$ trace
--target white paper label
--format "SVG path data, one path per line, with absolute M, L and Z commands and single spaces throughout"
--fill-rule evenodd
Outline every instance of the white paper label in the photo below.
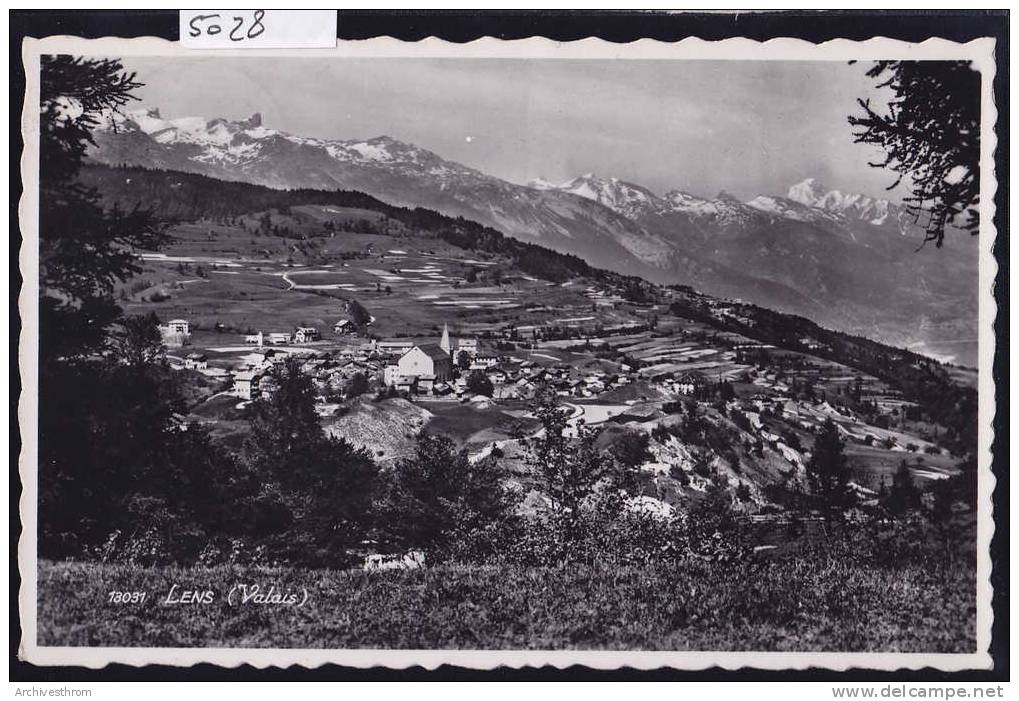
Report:
M 180 25 L 180 41 L 183 46 L 196 49 L 281 48 L 330 48 L 336 46 L 337 14 L 335 10 L 233 10 L 183 10 L 179 11 Z

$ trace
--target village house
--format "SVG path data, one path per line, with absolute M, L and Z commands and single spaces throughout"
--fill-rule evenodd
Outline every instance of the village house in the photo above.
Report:
M 527 378 L 521 378 L 514 383 L 516 397 L 522 399 L 529 399 L 534 397 L 536 390 L 535 384 Z
M 274 349 L 265 349 L 267 350 L 257 352 L 253 354 L 253 366 L 258 369 L 264 369 L 269 367 L 273 364 L 282 360 L 284 356 L 280 355 Z
M 453 350 L 455 356 L 462 352 L 465 352 L 473 358 L 478 352 L 478 343 L 477 339 L 467 338 L 456 338 Z
M 413 377 L 407 377 L 399 376 L 392 386 L 400 393 L 416 393 L 418 386 L 417 378 Z
M 342 319 L 337 321 L 333 328 L 334 334 L 340 335 L 354 332 L 357 328 L 347 319 Z
M 291 342 L 291 334 L 284 332 L 273 332 L 268 334 L 267 340 L 271 344 L 277 345 L 288 344 Z
M 186 356 L 183 363 L 184 369 L 192 369 L 199 370 L 208 368 L 208 359 L 205 354 L 191 353 Z
M 178 319 L 170 321 L 164 324 L 158 326 L 164 345 L 180 347 L 180 346 L 189 345 L 191 334 L 188 320 Z
M 414 345 L 413 341 L 376 341 L 374 348 L 377 352 L 385 355 L 400 356 L 412 349 Z
M 594 394 L 598 394 L 605 391 L 606 387 L 604 383 L 601 379 L 597 378 L 587 377 L 584 381 L 587 390 Z
M 439 382 L 433 385 L 432 391 L 435 396 L 448 396 L 454 393 L 454 388 L 447 382 Z
M 493 399 L 515 399 L 519 397 L 518 385 L 510 383 L 512 384 L 498 384 L 493 386 Z
M 486 373 L 489 379 L 495 384 L 502 384 L 506 382 L 508 378 L 507 372 L 499 367 L 494 367 L 488 369 Z
M 313 327 L 298 327 L 294 335 L 294 342 L 299 344 L 308 343 L 319 340 L 320 339 L 320 335 L 317 329 Z
M 238 372 L 234 375 L 233 384 L 229 393 L 246 401 L 250 401 L 259 397 L 259 387 L 263 374 L 260 370 L 246 370 Z
M 399 377 L 399 366 L 394 364 L 389 364 L 384 367 L 383 372 L 383 383 L 388 386 L 395 385 Z
M 500 358 L 496 355 L 489 353 L 479 353 L 473 357 L 470 367 L 471 370 L 484 370 L 488 368 L 493 367 L 499 363 Z
M 179 319 L 168 321 L 165 325 L 168 332 L 187 336 L 190 335 L 189 323 L 187 320 Z
M 691 372 L 683 375 L 675 384 L 677 391 L 681 394 L 689 396 L 699 392 L 703 390 L 706 384 L 704 377 L 699 373 Z
M 253 334 L 245 335 L 244 339 L 245 343 L 250 344 L 255 344 L 259 346 L 263 346 L 264 338 L 263 334 L 260 330 L 257 334 Z

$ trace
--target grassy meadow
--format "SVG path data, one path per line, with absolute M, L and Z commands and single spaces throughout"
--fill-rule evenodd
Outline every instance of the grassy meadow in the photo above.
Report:
M 907 566 L 891 569 L 800 559 L 722 565 L 697 561 L 656 567 L 576 566 L 550 568 L 441 566 L 411 571 L 376 572 L 232 567 L 182 568 L 43 561 L 39 566 L 39 645 L 122 646 L 504 649 L 584 649 L 965 652 L 975 649 L 975 583 L 972 568 L 937 569 Z M 229 590 L 240 583 L 308 596 L 305 605 L 227 604 Z M 176 599 L 182 590 L 212 590 L 213 603 L 164 603 L 174 583 Z M 146 591 L 142 604 L 115 604 L 108 599 L 111 591 Z

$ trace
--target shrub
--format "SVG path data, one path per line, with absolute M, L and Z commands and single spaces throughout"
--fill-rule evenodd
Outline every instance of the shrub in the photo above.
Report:
M 349 400 L 357 397 L 367 392 L 370 386 L 367 378 L 363 372 L 356 372 L 351 377 L 344 388 L 346 398 Z
M 627 430 L 615 438 L 608 450 L 625 469 L 635 469 L 652 458 L 649 449 L 650 438 L 648 434 L 639 431 Z
M 479 370 L 474 370 L 468 377 L 466 383 L 467 391 L 474 395 L 481 395 L 491 397 L 494 393 L 494 387 L 492 382 L 485 373 Z
M 501 485 L 496 460 L 492 457 L 472 462 L 465 449 L 457 450 L 452 440 L 446 436 L 423 433 L 418 436 L 415 455 L 398 463 L 388 479 L 377 520 L 379 534 L 384 541 L 393 547 L 404 549 L 413 547 L 427 550 L 431 562 L 454 558 L 482 559 L 492 550 L 498 531 L 494 526 L 508 520 L 513 506 L 510 496 Z
M 678 480 L 682 486 L 688 486 L 690 483 L 690 478 L 686 471 L 682 469 L 679 465 L 674 464 L 670 466 L 669 474 L 672 478 Z
M 748 523 L 733 510 L 731 496 L 726 488 L 716 485 L 711 485 L 703 498 L 691 507 L 685 520 L 685 537 L 687 546 L 692 554 L 701 558 L 718 562 L 733 562 L 747 559 L 753 551 L 753 543 Z

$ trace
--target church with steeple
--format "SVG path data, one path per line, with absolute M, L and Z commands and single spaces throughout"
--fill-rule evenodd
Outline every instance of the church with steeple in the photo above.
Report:
M 443 328 L 441 339 L 439 344 L 440 348 L 441 348 L 449 354 L 452 354 L 453 350 L 450 339 L 448 324 L 444 323 Z
M 438 346 L 448 353 L 455 363 L 459 354 L 464 351 L 473 358 L 477 354 L 478 348 L 477 340 L 472 338 L 451 338 L 449 333 L 448 324 L 444 323 L 441 338 Z
M 477 339 L 451 338 L 447 324 L 444 324 L 439 344 L 427 343 L 413 345 L 401 356 L 396 364 L 387 366 L 384 370 L 384 382 L 388 385 L 397 385 L 414 382 L 422 389 L 429 389 L 437 382 L 443 382 L 450 379 L 459 354 L 465 351 L 472 359 L 476 356 L 478 348 Z

